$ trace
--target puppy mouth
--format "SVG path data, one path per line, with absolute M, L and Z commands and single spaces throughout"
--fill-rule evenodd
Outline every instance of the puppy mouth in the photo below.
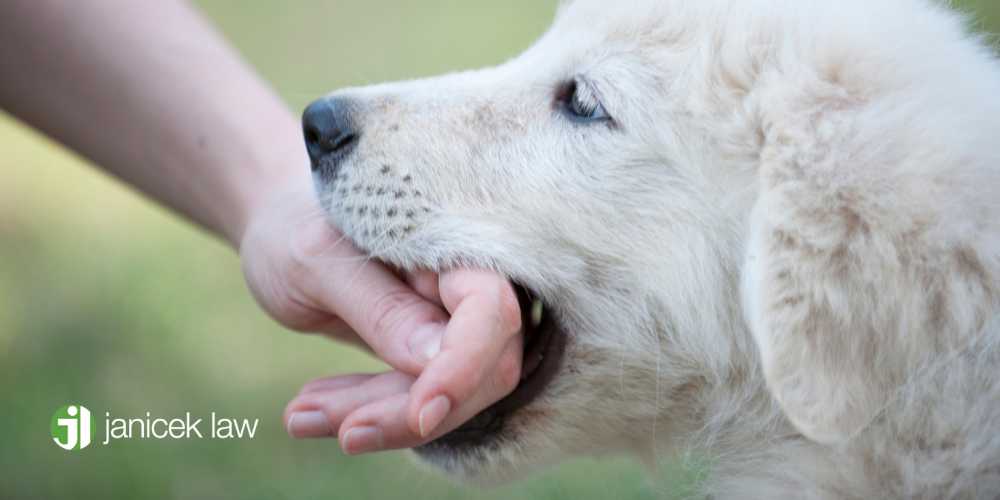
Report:
M 478 414 L 461 426 L 437 439 L 414 449 L 422 456 L 434 455 L 439 453 L 489 445 L 500 437 L 506 418 L 530 404 L 543 392 L 559 371 L 566 346 L 567 336 L 559 327 L 552 311 L 530 290 L 515 284 L 521 311 L 524 339 L 521 379 L 514 391 Z

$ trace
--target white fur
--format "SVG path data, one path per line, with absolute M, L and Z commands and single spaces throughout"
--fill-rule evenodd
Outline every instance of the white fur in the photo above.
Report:
M 543 396 L 508 419 L 498 447 L 469 450 L 437 464 L 457 476 L 486 480 L 507 479 L 569 455 L 625 451 L 649 458 L 678 458 L 705 474 L 699 493 L 717 498 L 996 498 L 1000 493 L 1000 150 L 1000 65 L 957 14 L 928 0 L 637 0 L 626 2 L 566 1 L 551 31 L 523 55 L 497 68 L 340 92 L 354 99 L 363 130 L 360 145 L 336 177 L 317 174 L 319 190 L 331 217 L 360 248 L 399 267 L 439 269 L 463 265 L 493 267 L 541 294 L 571 338 L 563 368 Z M 552 103 L 559 84 L 578 75 L 587 80 L 615 121 L 614 125 L 573 123 Z

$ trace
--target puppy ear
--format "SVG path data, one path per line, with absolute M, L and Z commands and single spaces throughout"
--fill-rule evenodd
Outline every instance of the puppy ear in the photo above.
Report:
M 767 386 L 792 423 L 807 437 L 824 444 L 843 443 L 867 427 L 932 355 L 955 348 L 977 333 L 987 312 L 992 280 L 984 274 L 983 262 L 944 227 L 933 189 L 904 169 L 836 162 L 821 155 L 765 154 L 759 172 L 759 194 L 750 218 L 750 231 L 742 278 L 744 311 L 759 351 Z M 958 193 L 937 193 L 948 199 L 961 198 Z
M 796 206 L 799 195 L 776 185 L 763 191 L 751 215 L 750 236 L 743 272 L 743 292 L 744 310 L 759 351 L 768 388 L 793 424 L 810 439 L 827 444 L 842 442 L 868 422 L 887 392 L 888 381 L 880 377 L 879 334 L 872 325 L 880 301 L 869 293 L 869 277 L 858 274 L 846 247 L 831 226 L 847 221 L 833 221 L 834 214 L 825 214 L 817 220 L 802 219 L 810 211 Z

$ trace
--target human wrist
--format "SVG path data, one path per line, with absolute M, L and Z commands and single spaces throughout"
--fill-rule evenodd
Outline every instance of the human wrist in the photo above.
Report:
M 303 153 L 264 157 L 254 161 L 255 166 L 245 170 L 245 176 L 237 181 L 240 185 L 231 214 L 227 219 L 222 234 L 236 250 L 240 249 L 243 240 L 249 226 L 280 198 L 288 196 L 292 192 L 309 194 L 311 179 L 309 175 L 308 162 Z
M 281 107 L 269 119 L 258 117 L 262 122 L 270 125 L 246 135 L 247 139 L 240 149 L 240 158 L 229 159 L 229 168 L 224 169 L 228 174 L 223 186 L 227 192 L 219 233 L 238 251 L 247 228 L 275 198 L 291 191 L 309 192 L 311 184 L 309 161 L 302 140 L 299 124 L 285 108 Z

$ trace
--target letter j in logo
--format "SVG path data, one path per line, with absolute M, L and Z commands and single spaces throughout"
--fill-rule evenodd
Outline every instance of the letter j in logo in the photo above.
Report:
M 50 427 L 52 439 L 57 445 L 66 450 L 81 449 L 86 448 L 91 442 L 92 437 L 91 420 L 91 414 L 89 410 L 81 405 L 68 405 L 57 410 L 52 418 Z

